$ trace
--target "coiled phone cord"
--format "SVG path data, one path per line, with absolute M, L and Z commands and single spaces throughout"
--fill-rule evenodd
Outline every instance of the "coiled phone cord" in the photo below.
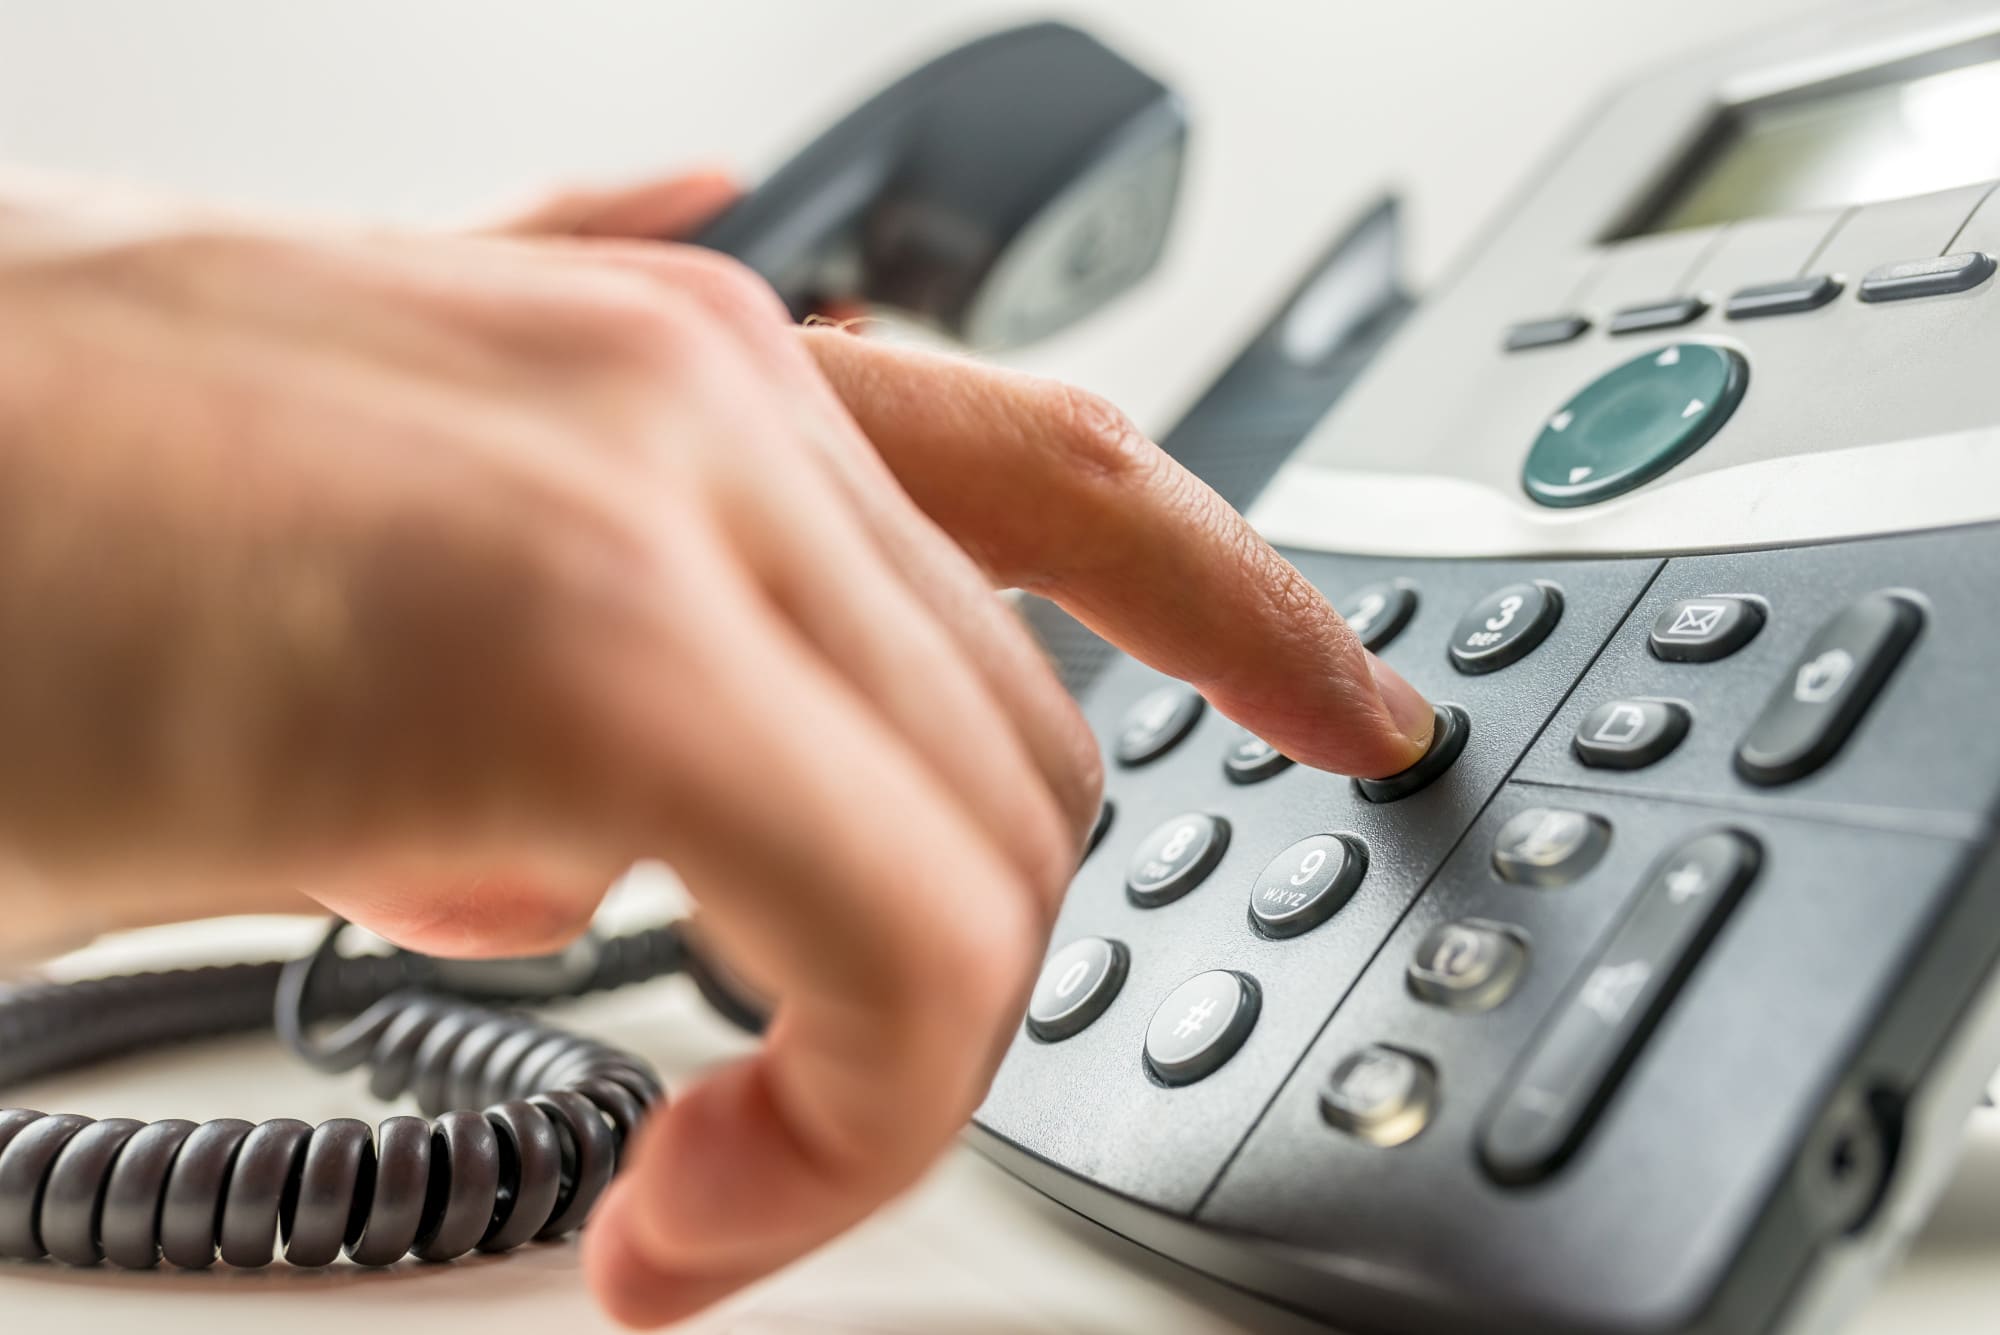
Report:
M 325 1072 L 370 1068 L 372 1094 L 387 1100 L 412 1092 L 425 1117 L 396 1116 L 374 1129 L 348 1118 L 313 1126 L 289 1119 L 154 1122 L 0 1109 L 0 1257 L 134 1268 L 268 1265 L 278 1256 L 296 1266 L 389 1265 L 408 1255 L 435 1262 L 562 1236 L 581 1226 L 613 1176 L 623 1146 L 663 1095 L 657 1075 L 639 1057 L 437 988 L 515 999 L 575 996 L 684 971 L 725 1018 L 753 1031 L 763 1023 L 759 1008 L 691 946 L 680 924 L 601 941 L 587 964 L 552 984 L 513 967 L 454 964 L 411 955 L 345 957 L 336 950 L 346 923 L 335 920 L 314 952 L 301 959 L 0 989 L 0 1086 L 162 1043 L 250 1030 L 272 1024 L 302 1058 Z M 353 1016 L 323 1041 L 307 1032 L 312 1020 Z

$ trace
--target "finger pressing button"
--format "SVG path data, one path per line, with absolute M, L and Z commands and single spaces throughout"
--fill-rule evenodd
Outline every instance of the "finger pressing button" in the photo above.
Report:
M 1435 705 L 1435 719 L 1431 743 L 1424 756 L 1406 770 L 1382 779 L 1356 779 L 1354 785 L 1359 794 L 1368 801 L 1380 803 L 1399 800 L 1424 789 L 1450 769 L 1463 751 L 1470 732 L 1469 718 L 1460 706 L 1453 704 Z

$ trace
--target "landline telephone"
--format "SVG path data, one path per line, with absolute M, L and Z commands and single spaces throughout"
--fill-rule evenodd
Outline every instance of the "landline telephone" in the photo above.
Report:
M 1694 1333 L 1806 1331 L 1831 1327 L 1909 1237 L 1948 1174 L 1965 1118 L 2000 1057 L 2000 735 L 1986 698 L 2000 572 L 2000 326 L 1993 313 L 2000 157 L 1986 130 L 2000 106 L 2000 17 L 1981 5 L 1868 7 L 1662 68 L 1603 106 L 1441 290 L 1414 304 L 1396 279 L 1394 207 L 1375 210 L 1312 268 L 1294 296 L 1163 443 L 1249 512 L 1384 658 L 1441 704 L 1432 750 L 1406 774 L 1359 783 L 1305 770 L 1047 608 L 1030 608 L 1108 748 L 1108 799 L 1018 1036 L 975 1123 L 974 1143 L 1027 1182 L 1115 1232 L 1254 1295 L 1355 1332 Z M 385 1053 L 384 1093 L 413 1075 L 432 1106 L 558 1090 L 526 1105 L 552 1126 L 534 1211 L 564 1222 L 619 1136 L 658 1087 L 627 1059 L 514 1019 L 532 1038 L 431 996 L 410 1019 L 352 1022 L 322 1061 Z M 1120 75 L 1129 93 L 1104 120 L 1144 122 L 1130 151 L 1073 156 L 1071 207 L 1015 210 L 952 278 L 897 286 L 927 318 L 992 339 L 1031 335 L 1106 298 L 1139 270 L 1048 298 L 1093 227 L 1124 229 L 1158 249 L 1182 134 L 1157 83 Z M 798 170 L 813 205 L 807 261 L 737 243 L 798 307 L 905 259 L 949 269 L 967 253 L 907 243 L 928 207 L 870 209 L 898 176 L 878 165 L 858 174 Z M 0 1252 L 90 1259 L 84 1216 L 120 1134 L 0 1113 Z M 293 965 L 284 1014 L 358 1011 L 406 975 L 446 988 L 553 994 L 683 964 L 746 1024 L 756 1013 L 670 929 L 541 986 L 407 959 Z M 483 1138 L 509 1147 L 464 1195 L 423 1196 L 406 1231 L 437 1253 L 517 1239 L 531 1118 L 507 1103 L 427 1135 L 447 1155 Z M 280 1223 L 313 1263 L 342 1249 L 329 1223 L 270 1205 L 251 1182 L 236 1257 L 262 1260 Z M 264 1135 L 261 1186 L 370 1150 L 302 1128 Z M 1069 29 L 1038 27 L 996 43 L 1053 44 L 1111 59 Z M 259 966 L 235 1024 L 272 996 L 278 966 Z M 928 200 L 963 209 L 988 196 L 964 180 Z M 198 1158 L 196 1187 L 227 1181 Z M 190 1227 L 190 1261 L 216 1254 Z

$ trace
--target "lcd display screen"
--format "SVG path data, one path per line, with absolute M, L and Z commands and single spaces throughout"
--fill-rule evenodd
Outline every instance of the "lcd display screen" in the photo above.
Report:
M 1683 173 L 1675 187 L 1627 235 L 1672 230 L 1776 213 L 1869 203 L 1977 183 L 2000 176 L 2000 61 L 1966 66 L 1917 78 L 1812 96 L 1777 99 L 1733 110 L 1699 159 Z

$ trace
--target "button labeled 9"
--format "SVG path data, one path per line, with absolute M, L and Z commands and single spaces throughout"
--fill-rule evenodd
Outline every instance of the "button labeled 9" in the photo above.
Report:
M 1319 833 L 1293 844 L 1269 863 L 1252 886 L 1249 908 L 1253 924 L 1266 935 L 1282 938 L 1296 936 L 1324 922 L 1353 896 L 1367 868 L 1365 848 L 1353 837 Z

